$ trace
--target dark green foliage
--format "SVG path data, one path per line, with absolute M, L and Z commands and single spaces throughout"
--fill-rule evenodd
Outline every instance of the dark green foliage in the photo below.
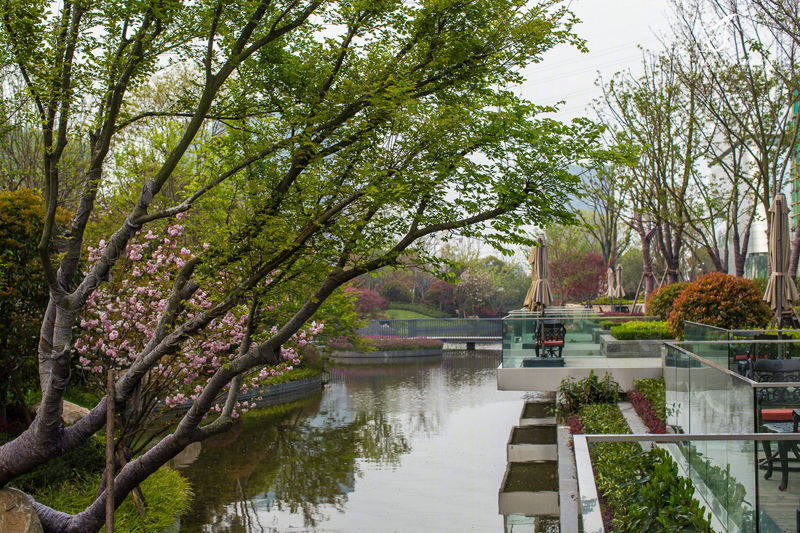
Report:
M 647 314 L 653 316 L 658 316 L 660 320 L 665 321 L 667 320 L 672 309 L 674 301 L 689 284 L 689 282 L 677 282 L 663 287 L 654 293 L 649 300 L 647 307 Z
M 675 300 L 668 322 L 676 337 L 683 338 L 684 321 L 691 321 L 728 329 L 758 329 L 766 327 L 770 320 L 772 313 L 753 282 L 747 279 L 720 273 L 711 273 L 700 277 L 685 288 Z
M 645 379 L 633 381 L 635 390 L 644 396 L 650 403 L 652 408 L 662 420 L 666 420 L 665 385 L 663 378 L 657 378 L 653 379 Z
M 758 292 L 763 295 L 766 291 L 767 284 L 768 282 L 768 278 L 753 278 L 751 280 L 755 286 Z
M 6 403 L 24 401 L 25 388 L 38 381 L 37 366 L 37 347 L 39 330 L 48 298 L 48 291 L 37 249 L 43 226 L 44 204 L 40 194 L 28 189 L 19 189 L 13 192 L 0 191 L 0 426 L 5 416 Z M 65 222 L 65 215 L 59 211 L 56 221 Z
M 674 338 L 670 331 L 668 324 L 662 321 L 631 321 L 611 327 L 611 333 L 617 340 L 642 340 L 665 339 L 670 339 Z
M 572 376 L 562 381 L 558 389 L 558 394 L 561 400 L 557 408 L 558 414 L 563 420 L 575 413 L 580 407 L 592 404 L 614 404 L 619 401 L 621 390 L 619 385 L 610 374 L 605 374 L 601 380 L 591 371 L 589 377 L 576 382 Z
M 615 532 L 622 533 L 693 531 L 702 532 L 711 532 L 710 513 L 706 516 L 705 510 L 693 496 L 694 490 L 692 482 L 687 478 L 678 475 L 678 468 L 676 463 L 664 449 L 656 448 L 651 451 L 645 465 L 635 483 L 630 483 L 635 489 L 631 499 L 627 501 L 625 506 L 618 509 L 613 521 Z

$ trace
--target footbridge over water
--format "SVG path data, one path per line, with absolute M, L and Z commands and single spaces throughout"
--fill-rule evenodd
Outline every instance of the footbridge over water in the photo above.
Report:
M 502 319 L 496 318 L 427 318 L 420 319 L 371 320 L 364 327 L 359 329 L 358 334 L 366 336 L 392 336 L 408 338 L 413 337 L 424 337 L 437 339 L 450 343 L 467 343 L 467 349 L 474 349 L 475 343 L 502 342 Z

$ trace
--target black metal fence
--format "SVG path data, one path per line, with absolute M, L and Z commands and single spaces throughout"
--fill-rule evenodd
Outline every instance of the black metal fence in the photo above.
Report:
M 432 318 L 430 319 L 415 319 L 373 320 L 368 322 L 365 327 L 359 329 L 358 334 L 366 336 L 428 337 L 445 340 L 452 339 L 466 340 L 471 339 L 481 340 L 485 339 L 500 340 L 502 336 L 502 319 L 496 318 L 463 319 L 457 318 L 448 318 L 438 319 Z

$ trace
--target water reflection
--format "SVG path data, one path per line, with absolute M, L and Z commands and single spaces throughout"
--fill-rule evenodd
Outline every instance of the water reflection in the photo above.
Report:
M 197 458 L 182 470 L 192 483 L 196 496 L 192 510 L 182 518 L 181 532 L 342 531 L 441 531 L 488 530 L 475 522 L 482 522 L 499 532 L 504 522 L 497 514 L 497 490 L 505 465 L 504 444 L 522 406 L 519 393 L 496 392 L 495 370 L 500 354 L 450 352 L 437 363 L 396 367 L 343 367 L 332 370 L 332 379 L 321 395 L 278 411 L 248 412 L 231 432 L 205 442 Z

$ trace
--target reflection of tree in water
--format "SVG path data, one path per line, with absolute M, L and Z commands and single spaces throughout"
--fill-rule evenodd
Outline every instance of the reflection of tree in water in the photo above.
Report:
M 482 405 L 486 400 L 476 387 L 486 383 L 485 373 L 495 373 L 501 354 L 496 351 L 446 351 L 444 357 L 434 362 L 410 363 L 397 365 L 341 366 L 331 369 L 331 386 L 346 387 L 351 408 L 358 411 L 377 408 L 391 415 L 392 425 L 409 438 L 439 434 L 453 410 L 459 406 L 453 404 L 453 399 L 457 397 L 459 402 L 468 401 Z M 473 394 L 452 394 L 463 389 L 473 389 Z
M 238 431 L 204 442 L 202 452 L 198 460 L 182 472 L 190 479 L 196 495 L 192 510 L 182 519 L 182 531 L 189 532 L 208 530 L 236 533 L 270 530 L 258 523 L 260 516 L 274 509 L 302 515 L 306 526 L 313 527 L 322 515 L 318 507 L 326 504 L 341 511 L 349 493 L 353 491 L 358 470 L 357 459 L 388 463 L 398 462 L 400 454 L 408 452 L 409 448 L 404 438 L 396 433 L 381 413 L 355 413 L 350 416 L 338 412 L 310 418 L 319 409 L 319 398 L 288 413 L 267 415 L 251 412 L 236 426 Z

